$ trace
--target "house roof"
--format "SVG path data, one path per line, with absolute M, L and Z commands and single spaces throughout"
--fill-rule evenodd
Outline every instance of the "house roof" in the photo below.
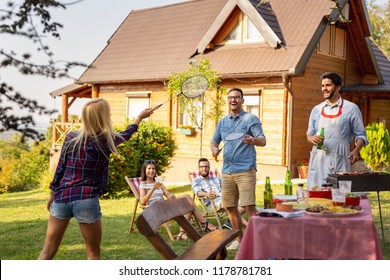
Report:
M 111 83 L 164 80 L 174 72 L 182 72 L 187 70 L 190 59 L 206 57 L 210 59 L 215 70 L 219 71 L 223 77 L 232 77 L 242 75 L 274 75 L 279 73 L 302 74 L 308 61 L 329 21 L 335 21 L 338 16 L 337 10 L 331 8 L 332 2 L 328 0 L 273 0 L 262 5 L 257 5 L 259 1 L 249 0 L 194 0 L 186 2 L 148 9 L 131 11 L 127 17 L 109 40 L 106 47 L 80 77 L 76 83 Z M 232 10 L 237 5 L 252 21 L 256 27 L 260 30 L 268 45 L 254 43 L 242 45 L 227 45 L 210 50 L 205 48 L 217 34 Z M 369 27 L 365 12 L 356 12 L 355 19 L 351 24 L 360 23 L 357 36 L 364 37 Z M 375 73 L 374 66 L 368 61 L 364 61 L 365 71 Z M 350 0 L 355 10 L 361 10 L 361 0 Z M 367 48 L 358 48 L 359 51 L 368 53 L 365 57 L 369 57 Z M 348 1 L 340 0 L 342 6 Z
M 78 97 L 80 94 L 83 95 L 88 92 L 90 96 L 91 88 L 91 86 L 87 85 L 80 85 L 76 84 L 72 83 L 74 84 L 69 84 L 63 87 L 49 93 L 51 97 L 55 97 L 60 96 L 66 93 L 69 95 L 76 94 Z
M 386 93 L 390 92 L 390 61 L 385 55 L 382 51 L 372 39 L 368 37 L 367 41 L 371 48 L 371 53 L 376 63 L 376 69 L 378 72 L 378 76 L 380 80 L 378 85 L 370 85 L 358 84 L 350 85 L 343 87 L 342 91 L 346 93 L 349 92 L 365 92 L 369 93 L 371 92 L 382 93 Z

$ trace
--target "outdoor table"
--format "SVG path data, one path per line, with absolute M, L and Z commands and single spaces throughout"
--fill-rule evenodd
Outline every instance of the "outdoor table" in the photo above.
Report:
M 356 215 L 340 217 L 324 217 L 314 216 L 306 214 L 301 217 L 288 219 L 276 217 L 265 217 L 253 216 L 250 220 L 245 232 L 238 251 L 236 255 L 236 260 L 252 260 L 273 258 L 282 259 L 337 260 L 335 259 L 346 260 L 372 260 L 383 259 L 382 253 L 368 199 L 361 199 L 362 212 Z
M 382 191 L 390 191 L 390 174 L 381 172 L 364 172 L 361 174 L 357 174 L 353 172 L 352 173 L 334 174 L 329 174 L 327 178 L 327 182 L 333 184 L 333 186 L 338 187 L 338 182 L 344 180 L 348 180 L 352 181 L 352 186 L 351 191 L 354 192 L 377 192 L 377 197 L 381 228 L 382 236 L 383 241 L 385 242 L 385 237 L 383 225 L 381 206 L 380 193 Z

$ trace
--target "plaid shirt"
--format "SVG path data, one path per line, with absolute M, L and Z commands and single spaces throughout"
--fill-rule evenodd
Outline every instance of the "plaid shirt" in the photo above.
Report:
M 214 176 L 208 176 L 208 180 L 204 179 L 204 177 L 200 176 L 198 176 L 192 180 L 192 188 L 195 194 L 197 195 L 199 191 L 206 192 L 213 190 L 217 195 L 217 197 L 222 195 L 221 194 L 221 178 Z M 211 199 L 207 198 L 205 200 L 205 204 L 208 205 L 210 200 Z
M 72 154 L 74 144 L 67 143 L 77 135 L 78 131 L 73 131 L 68 133 L 65 139 L 55 174 L 53 180 L 50 185 L 50 189 L 54 192 L 54 202 L 62 203 L 90 198 L 97 196 L 107 188 L 108 182 L 108 175 L 109 157 L 111 153 L 108 147 L 106 138 L 99 139 L 99 144 L 92 138 L 88 138 L 85 148 L 83 144 L 79 154 L 77 147 Z M 131 137 L 133 133 L 137 131 L 138 127 L 135 123 L 127 127 L 125 131 L 116 136 L 115 141 L 116 145 L 118 145 Z

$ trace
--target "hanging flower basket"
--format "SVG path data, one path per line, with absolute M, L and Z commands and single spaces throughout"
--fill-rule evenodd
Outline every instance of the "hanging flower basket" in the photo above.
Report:
M 189 127 L 180 127 L 180 133 L 185 135 L 189 135 L 189 136 L 194 134 L 195 132 L 195 128 Z

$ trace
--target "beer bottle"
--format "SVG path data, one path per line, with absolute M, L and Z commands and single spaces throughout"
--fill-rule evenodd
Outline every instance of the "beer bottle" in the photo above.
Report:
M 267 175 L 265 183 L 264 196 L 264 209 L 274 208 L 273 207 L 273 193 L 271 187 L 270 181 L 270 177 L 268 176 Z
M 287 195 L 292 195 L 292 183 L 291 178 L 290 171 L 288 168 L 286 171 L 286 174 L 284 186 L 284 194 Z
M 324 135 L 324 128 L 322 127 L 320 132 L 320 136 L 321 140 L 319 141 L 317 145 L 317 149 L 323 150 L 323 144 L 325 136 Z

